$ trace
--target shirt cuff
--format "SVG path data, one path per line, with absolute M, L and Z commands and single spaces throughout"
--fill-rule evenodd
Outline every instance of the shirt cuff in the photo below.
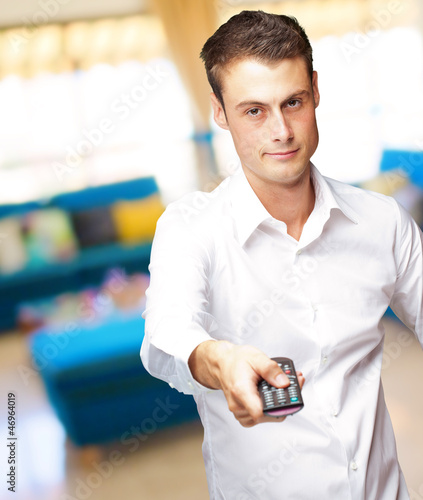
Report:
M 206 341 L 217 341 L 212 337 L 198 324 L 192 323 L 185 332 L 185 334 L 178 339 L 174 337 L 175 340 L 170 344 L 169 335 L 162 339 L 157 335 L 153 335 L 152 343 L 155 347 L 172 356 L 174 365 L 172 373 L 167 376 L 170 387 L 174 388 L 181 392 L 188 394 L 195 395 L 206 392 L 210 392 L 215 390 L 200 384 L 193 376 L 188 364 L 189 357 L 198 345 Z M 163 331 L 168 331 L 166 327 Z
M 207 392 L 211 392 L 215 390 L 205 386 L 201 384 L 193 377 L 188 364 L 189 354 L 187 360 L 175 358 L 175 366 L 177 375 L 170 377 L 169 386 L 178 390 L 186 394 L 196 395 Z M 210 340 L 215 340 L 213 339 L 207 339 Z

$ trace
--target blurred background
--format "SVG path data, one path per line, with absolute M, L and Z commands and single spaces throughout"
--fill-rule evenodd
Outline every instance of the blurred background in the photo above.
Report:
M 202 432 L 193 401 L 146 374 L 138 357 L 143 334 L 144 293 L 148 285 L 148 262 L 156 221 L 168 203 L 195 189 L 210 191 L 240 165 L 228 133 L 217 128 L 211 120 L 208 83 L 198 55 L 205 40 L 228 18 L 246 8 L 296 16 L 311 39 L 321 95 L 318 117 L 321 144 L 312 160 L 324 175 L 396 197 L 423 226 L 423 6 L 420 0 L 119 0 L 20 0 L 12 3 L 0 0 L 0 381 L 2 397 L 0 427 L 2 440 L 0 498 L 13 498 L 7 487 L 7 394 L 16 394 L 17 498 L 24 500 L 127 499 L 169 499 L 200 500 L 208 498 L 201 452 Z M 398 440 L 398 451 L 412 499 L 423 499 L 423 398 L 419 383 L 423 378 L 423 354 L 414 337 L 389 311 L 384 320 L 387 332 L 383 373 L 386 396 Z

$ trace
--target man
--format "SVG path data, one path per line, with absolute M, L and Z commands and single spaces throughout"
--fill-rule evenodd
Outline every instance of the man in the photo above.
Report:
M 368 192 L 323 177 L 310 161 L 319 141 L 314 108 L 320 103 L 317 75 L 312 66 L 312 51 L 308 38 L 294 18 L 244 10 L 229 20 L 205 43 L 202 54 L 212 91 L 211 98 L 216 124 L 230 131 L 243 167 L 210 194 L 193 193 L 170 205 L 158 223 L 151 259 L 151 280 L 146 309 L 146 334 L 140 355 L 150 373 L 195 398 L 205 431 L 203 447 L 210 497 L 215 500 L 275 499 L 402 500 L 410 498 L 397 459 L 395 441 L 380 379 L 384 335 L 381 318 L 389 305 L 423 342 L 422 294 L 423 268 L 422 233 L 408 214 L 391 198 Z M 291 357 L 298 369 L 305 409 L 283 420 L 264 417 L 257 389 L 261 377 L 277 387 L 287 387 L 288 379 L 271 357 Z

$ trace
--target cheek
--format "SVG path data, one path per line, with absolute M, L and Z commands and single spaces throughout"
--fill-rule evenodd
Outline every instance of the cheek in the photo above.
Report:
M 311 143 L 316 141 L 318 136 L 316 117 L 313 110 L 313 112 L 304 113 L 302 116 L 298 117 L 297 126 L 297 132 L 303 136 L 307 141 Z
M 255 150 L 256 151 L 261 149 L 265 143 L 266 139 L 265 134 L 263 129 L 257 128 L 244 127 L 237 130 L 236 136 L 233 135 L 235 145 L 238 151 L 241 151 L 245 154 L 253 155 Z

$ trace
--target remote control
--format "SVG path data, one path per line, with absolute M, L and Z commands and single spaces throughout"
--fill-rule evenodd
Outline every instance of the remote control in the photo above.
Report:
M 264 380 L 259 383 L 258 388 L 263 404 L 263 413 L 268 416 L 277 417 L 291 415 L 301 410 L 304 405 L 298 380 L 292 359 L 282 357 L 271 358 L 276 361 L 290 380 L 290 385 L 286 388 L 276 388 Z

